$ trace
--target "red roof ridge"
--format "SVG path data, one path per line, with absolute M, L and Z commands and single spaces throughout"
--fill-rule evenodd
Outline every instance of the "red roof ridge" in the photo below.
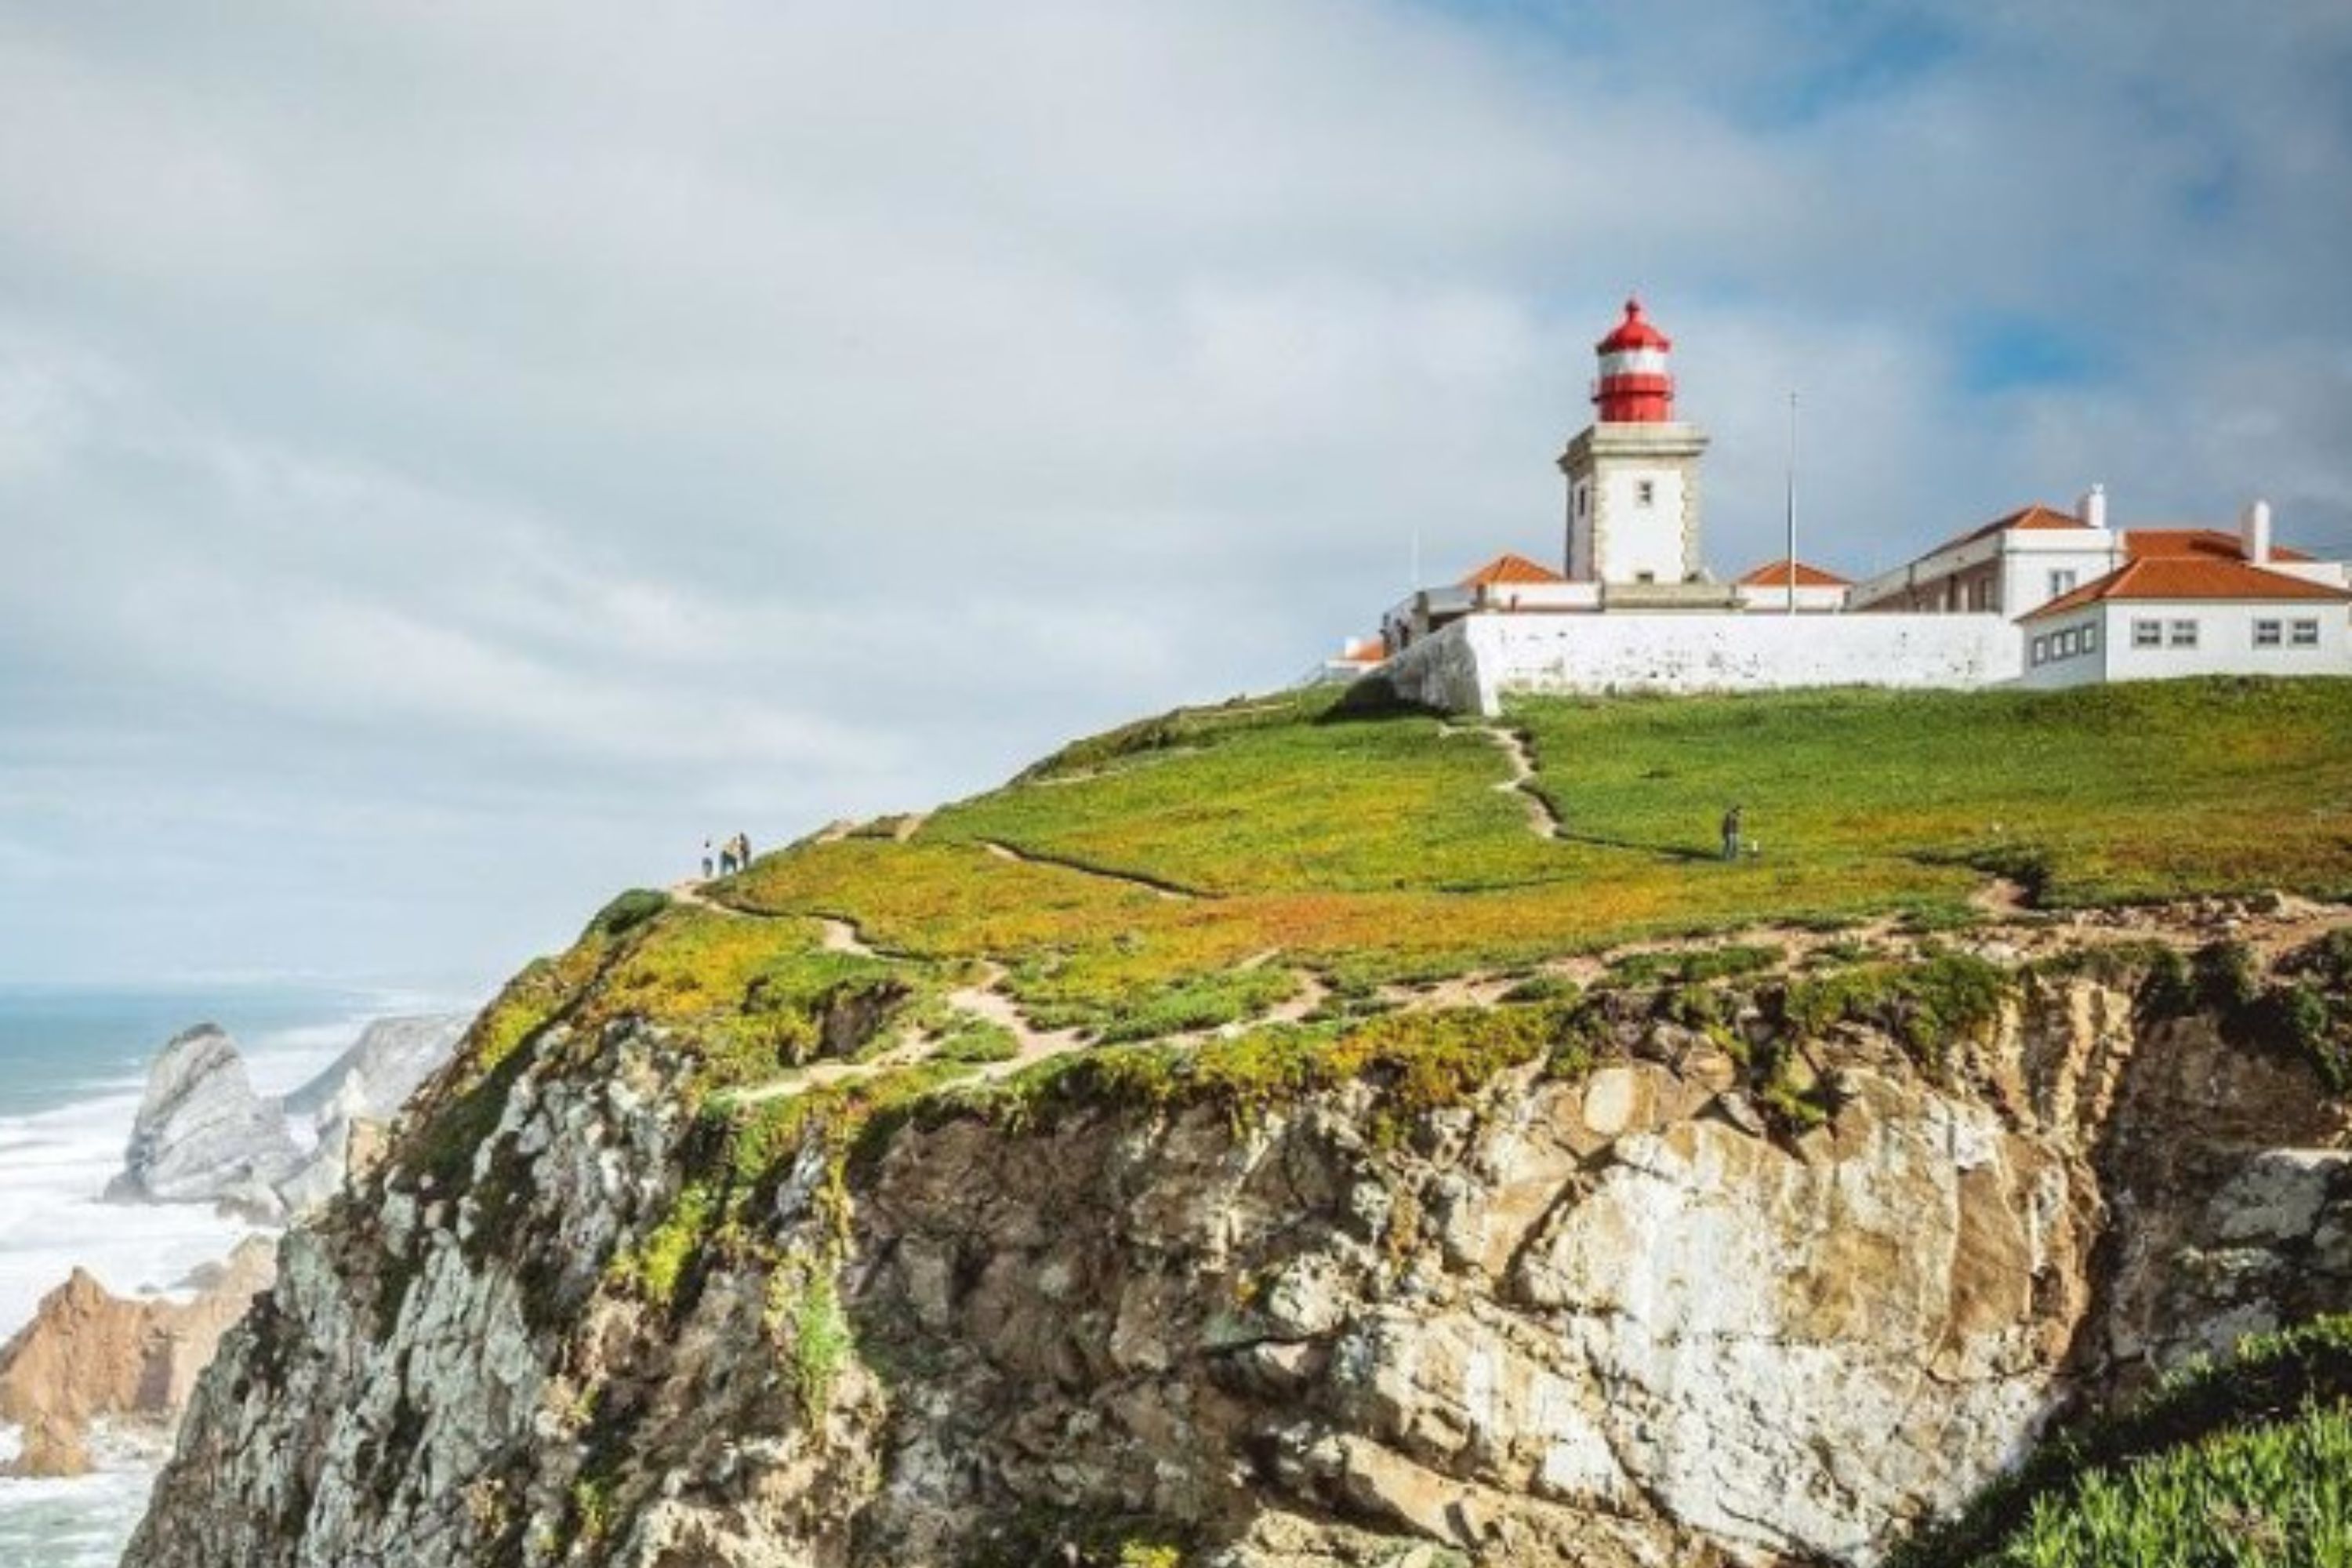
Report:
M 1782 557 L 1759 565 L 1736 580 L 1736 584 L 1767 587 L 1783 587 L 1789 582 L 1790 563 L 1788 558 Z M 1795 563 L 1795 574 L 1798 585 L 1801 587 L 1845 587 L 1853 585 L 1851 580 L 1799 559 Z
M 1469 587 L 1494 584 L 1561 583 L 1569 581 L 1564 575 L 1516 552 L 1506 552 L 1491 559 L 1460 581 L 1459 586 Z
M 2087 526 L 2072 512 L 2037 501 L 2025 505 L 1978 527 L 1948 539 L 1927 553 L 1932 554 L 2014 529 L 2084 529 Z
M 2117 529 L 2131 558 L 2216 556 L 2225 559 L 2243 560 L 2243 541 L 2237 531 L 2195 525 L 2162 525 Z M 2273 544 L 2270 559 L 2294 563 L 2311 563 L 2315 559 L 2304 552 L 2284 545 Z

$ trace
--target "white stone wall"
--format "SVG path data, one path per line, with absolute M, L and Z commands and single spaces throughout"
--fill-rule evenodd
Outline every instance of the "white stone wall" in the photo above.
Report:
M 1378 672 L 1404 700 L 1444 711 L 1492 714 L 1497 711 L 1496 694 L 1473 647 L 1468 629 L 1504 617 L 1481 616 L 1454 622 L 1392 656 Z
M 1625 612 L 1594 615 L 1491 615 L 1468 617 L 1409 649 L 1385 668 L 1401 694 L 1435 708 L 1494 714 L 1505 694 L 1736 691 L 1850 685 L 1965 689 L 2011 682 L 2021 673 L 2019 628 L 1996 615 L 1886 614 L 1862 616 L 1808 616 Z
M 2100 680 L 2139 680 L 2209 675 L 2352 676 L 2352 616 L 2341 604 L 2283 601 L 2210 602 L 2104 602 L 2072 614 L 2042 617 L 2021 626 L 2026 656 L 2025 684 L 2043 688 L 2080 685 Z M 2097 625 L 2100 647 L 2094 656 L 2052 657 L 2037 667 L 2029 661 L 2033 640 L 2080 629 L 2085 623 Z M 2135 621 L 2160 621 L 2166 629 L 2164 645 L 2149 649 L 2134 645 Z M 2195 647 L 2174 646 L 2170 627 L 2174 621 L 2195 621 L 2198 630 Z M 2256 621 L 2279 621 L 2281 637 L 2277 647 L 2257 646 L 2254 637 Z M 2294 647 L 2294 628 L 2296 622 L 2316 623 L 2318 640 L 2315 647 Z

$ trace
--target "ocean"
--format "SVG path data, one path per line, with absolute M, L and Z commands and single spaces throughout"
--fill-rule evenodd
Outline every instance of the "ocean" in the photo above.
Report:
M 199 1021 L 217 1022 L 236 1037 L 258 1092 L 290 1090 L 333 1059 L 373 1017 L 461 1006 L 447 997 L 289 984 L 102 988 L 0 985 L 0 1342 L 29 1321 L 41 1297 L 81 1266 L 118 1295 L 172 1289 L 194 1267 L 220 1258 L 254 1227 L 217 1216 L 205 1205 L 138 1206 L 102 1205 L 98 1194 L 121 1164 L 149 1062 L 173 1035 Z M 105 1568 L 116 1563 L 145 1502 L 152 1470 L 134 1458 L 113 1455 L 97 1475 L 63 1481 L 0 1480 L 0 1568 Z M 14 1451 L 14 1434 L 0 1428 L 0 1457 Z

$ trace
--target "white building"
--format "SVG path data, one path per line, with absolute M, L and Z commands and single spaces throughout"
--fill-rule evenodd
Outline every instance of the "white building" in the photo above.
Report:
M 1621 323 L 1597 344 L 1596 420 L 1570 439 L 1558 462 L 1568 487 L 1561 570 L 1506 553 L 1454 584 L 1417 590 L 1382 617 L 1381 668 L 1402 694 L 1439 706 L 1492 710 L 1507 692 L 1755 690 L 1836 684 L 1961 689 L 2020 682 L 2038 686 L 2210 673 L 2352 674 L 2352 587 L 2346 566 L 2273 545 L 2267 505 L 2250 506 L 2236 532 L 2198 528 L 2111 528 L 2105 489 L 2095 485 L 2072 511 L 2032 505 L 1959 535 L 1898 569 L 1856 584 L 1818 565 L 1780 559 L 1724 584 L 1708 573 L 1702 555 L 1700 460 L 1708 442 L 1704 431 L 1675 417 L 1670 342 L 1630 300 Z
M 2022 684 L 2042 688 L 2199 675 L 2344 675 L 2352 670 L 2352 591 L 2241 561 L 2149 554 L 2030 611 L 2020 623 L 2027 651 Z

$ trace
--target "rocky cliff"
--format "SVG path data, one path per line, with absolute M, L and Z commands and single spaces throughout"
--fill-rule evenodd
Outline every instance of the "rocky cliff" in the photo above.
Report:
M 103 1435 L 154 1450 L 164 1444 L 223 1334 L 272 1278 L 272 1248 L 257 1238 L 239 1247 L 225 1265 L 209 1268 L 189 1283 L 192 1299 L 125 1299 L 112 1296 L 92 1276 L 79 1269 L 42 1300 L 33 1321 L 0 1348 L 0 1424 L 18 1429 L 20 1450 L 0 1474 L 25 1477 L 73 1476 L 91 1468 L 91 1443 Z
M 2061 1420 L 2250 1331 L 2352 1304 L 2352 1165 L 2329 1031 L 2342 1021 L 2345 910 L 2232 920 L 2250 942 L 2182 958 L 2215 935 L 2204 915 L 1794 945 L 1728 979 L 1646 982 L 1598 965 L 1484 991 L 1391 984 L 1376 1016 L 1317 1033 L 1274 1026 L 1161 1046 L 1093 1048 L 965 1078 L 880 1063 L 733 1094 L 716 1089 L 709 1056 L 641 1011 L 592 1007 L 578 984 L 631 985 L 610 954 L 524 1030 L 488 1015 L 376 1173 L 284 1246 L 280 1275 L 205 1379 L 127 1568 L 393 1563 L 863 1564 L 1220 1562 L 1233 1564 L 1870 1563 L 1916 1521 L 1951 1510 Z

